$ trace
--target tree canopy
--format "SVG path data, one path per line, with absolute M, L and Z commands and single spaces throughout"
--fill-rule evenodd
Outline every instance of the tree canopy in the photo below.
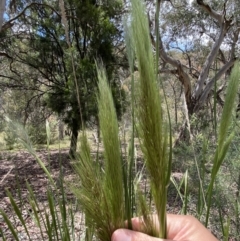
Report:
M 122 18 L 127 11 L 129 4 L 118 0 L 111 1 L 81 0 L 52 1 L 46 0 L 14 0 L 7 4 L 6 12 L 7 20 L 3 22 L 0 34 L 0 79 L 0 86 L 6 88 L 14 88 L 20 90 L 30 90 L 35 92 L 33 99 L 41 98 L 42 103 L 60 116 L 72 128 L 72 150 L 74 151 L 76 147 L 74 143 L 83 124 L 96 117 L 97 112 L 96 103 L 97 80 L 95 68 L 95 62 L 100 60 L 104 63 L 114 96 L 119 116 L 122 112 L 121 99 L 124 95 L 120 87 L 119 77 L 117 73 L 121 66 L 127 67 L 124 55 L 125 48 L 123 38 Z M 146 1 L 152 44 L 154 52 L 159 45 L 160 58 L 159 72 L 170 76 L 169 84 L 173 80 L 179 83 L 184 91 L 188 111 L 191 115 L 198 112 L 213 95 L 213 90 L 215 86 L 216 100 L 222 105 L 224 101 L 220 95 L 225 88 L 231 70 L 239 56 L 240 4 L 237 0 L 206 1 L 201 0 L 187 1 L 174 0 L 168 1 L 160 0 L 159 18 L 160 22 L 160 38 L 156 39 L 157 23 L 156 19 L 158 15 L 155 11 L 155 1 Z M 1 1 L 0 17 L 3 15 L 2 7 L 6 1 Z
M 240 8 L 239 1 L 234 0 L 228 1 L 204 1 L 200 0 L 192 1 L 160 1 L 161 5 L 160 10 L 161 27 L 159 43 L 161 62 L 160 72 L 164 73 L 168 73 L 175 76 L 181 83 L 183 87 L 188 108 L 190 113 L 197 112 L 207 100 L 214 85 L 214 81 L 219 81 L 223 75 L 228 76 L 234 63 L 239 57 Z M 154 36 L 155 26 L 154 22 L 155 18 L 155 14 L 149 14 L 149 21 L 152 28 L 152 42 L 154 47 L 156 44 L 156 40 Z M 178 57 L 172 56 L 170 50 L 180 51 Z M 220 88 L 218 93 L 222 92 Z
M 117 63 L 116 55 L 114 51 L 114 47 L 121 36 L 121 30 L 117 28 L 117 22 L 122 10 L 122 4 L 118 1 L 112 1 L 110 5 L 106 0 L 99 3 L 96 1 L 77 1 L 73 0 L 65 1 L 36 1 L 21 1 L 16 4 L 15 14 L 17 17 L 9 20 L 8 23 L 15 24 L 10 28 L 3 28 L 1 46 L 2 52 L 2 56 L 7 57 L 1 59 L 5 66 L 4 70 L 0 74 L 2 78 L 1 85 L 9 88 L 22 89 L 33 89 L 38 91 L 38 94 L 43 96 L 44 103 L 55 112 L 62 116 L 63 120 L 72 128 L 71 153 L 75 153 L 78 132 L 92 117 L 96 117 L 98 111 L 96 105 L 97 77 L 95 67 L 95 61 L 102 61 L 105 65 L 109 80 L 114 93 L 116 106 L 119 114 L 121 113 L 120 96 L 122 97 L 119 80 L 115 75 Z

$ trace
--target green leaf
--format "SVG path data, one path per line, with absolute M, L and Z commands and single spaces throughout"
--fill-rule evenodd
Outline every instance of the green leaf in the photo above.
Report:
M 8 218 L 6 214 L 5 214 L 3 210 L 0 209 L 0 212 L 4 219 L 4 220 L 6 223 L 11 232 L 11 233 L 14 237 L 16 241 L 19 241 L 19 239 L 14 227 L 13 226 L 11 222 Z
M 29 239 L 30 239 L 30 236 L 24 220 L 21 212 L 18 206 L 12 196 L 10 192 L 8 191 L 7 190 L 7 194 L 10 200 L 10 201 L 15 213 L 18 217 L 20 221 L 24 227 L 25 230 Z

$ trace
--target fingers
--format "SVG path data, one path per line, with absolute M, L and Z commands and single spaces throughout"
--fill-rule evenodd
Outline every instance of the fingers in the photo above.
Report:
M 111 241 L 168 241 L 165 239 L 160 239 L 153 237 L 147 235 L 143 233 L 130 230 L 126 229 L 119 229 L 115 231 L 112 236 Z
M 210 231 L 203 226 L 197 219 L 191 216 L 185 215 L 180 215 L 168 214 L 167 217 L 167 238 L 170 240 L 192 240 L 196 241 L 203 240 L 213 241 L 217 241 L 217 239 L 212 235 Z M 142 218 L 133 218 L 132 221 L 132 226 L 134 231 L 143 232 L 145 231 L 145 227 L 144 222 Z M 159 224 L 158 219 L 156 215 L 152 216 L 153 225 L 158 229 L 159 229 Z M 153 240 L 152 237 L 148 236 L 148 241 Z M 156 238 L 155 238 L 155 240 L 161 240 Z M 122 240 L 118 240 L 116 241 L 120 241 Z M 131 238 L 130 241 L 132 240 Z
M 197 220 L 197 219 L 191 216 L 185 215 L 181 215 L 167 214 L 167 228 L 168 234 L 171 236 L 168 238 L 173 239 L 175 235 L 181 231 L 186 231 L 193 228 L 193 229 L 200 224 Z M 145 226 L 143 218 L 139 217 L 137 218 L 133 218 L 132 221 L 132 227 L 134 231 L 143 232 L 145 231 Z M 158 219 L 156 215 L 152 215 L 154 216 L 151 216 L 152 222 L 154 227 L 159 231 L 159 223 Z

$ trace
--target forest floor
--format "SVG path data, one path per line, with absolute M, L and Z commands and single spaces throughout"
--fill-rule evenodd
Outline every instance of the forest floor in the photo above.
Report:
M 23 226 L 17 217 L 12 207 L 10 199 L 7 194 L 7 190 L 11 193 L 18 206 L 20 206 L 22 215 L 27 228 L 30 232 L 31 240 L 43 240 L 40 235 L 40 231 L 36 224 L 32 209 L 29 202 L 29 192 L 26 185 L 26 181 L 30 184 L 35 196 L 36 197 L 41 208 L 37 212 L 42 212 L 43 216 L 45 215 L 47 204 L 48 206 L 47 192 L 49 185 L 48 178 L 34 157 L 26 151 L 21 150 L 12 152 L 6 151 L 1 152 L 0 167 L 0 208 L 4 211 L 16 230 L 19 240 L 30 240 L 27 237 Z M 60 175 L 60 166 L 64 174 L 65 181 L 69 181 L 74 180 L 75 174 L 72 165 L 71 160 L 68 155 L 68 149 L 62 149 L 61 151 L 57 150 L 52 150 L 49 152 L 45 150 L 38 150 L 37 155 L 43 162 L 50 172 L 56 184 L 58 184 Z M 168 200 L 167 211 L 173 213 L 178 213 L 182 205 L 180 198 L 176 196 L 176 192 L 170 193 Z M 82 235 L 84 227 L 83 221 L 83 214 L 77 209 L 74 214 L 74 227 L 75 237 L 78 237 Z M 14 240 L 8 227 L 4 220 L 3 216 L 0 215 L 0 228 L 9 241 Z M 149 194 L 149 185 L 145 174 L 143 175 L 143 179 L 141 183 L 142 188 L 145 189 Z M 137 164 L 139 171 L 143 165 L 143 160 L 139 151 L 137 160 Z M 66 189 L 66 193 L 67 200 L 73 203 L 75 199 L 72 193 Z M 182 173 L 174 173 L 176 180 L 182 177 Z M 0 233 L 0 241 L 3 240 Z M 100 153 L 102 150 L 100 147 Z
M 19 240 L 29 240 L 26 236 L 23 226 L 16 216 L 11 204 L 10 199 L 7 194 L 7 190 L 11 193 L 18 206 L 21 207 L 21 212 L 27 227 L 30 232 L 31 240 L 43 240 L 39 238 L 39 230 L 33 217 L 32 209 L 29 202 L 29 192 L 26 185 L 26 181 L 30 184 L 36 198 L 37 198 L 39 205 L 43 208 L 38 212 L 42 212 L 44 216 L 44 206 L 46 206 L 48 202 L 47 197 L 47 190 L 49 186 L 48 178 L 34 157 L 26 151 L 10 152 L 1 152 L 0 169 L 0 209 L 4 211 L 16 230 L 17 230 Z M 37 155 L 44 163 L 50 172 L 56 184 L 59 182 L 60 166 L 60 162 L 63 171 L 65 180 L 69 181 L 74 177 L 74 172 L 68 156 L 68 150 L 51 150 L 51 152 L 44 150 L 37 151 Z M 2 216 L 0 214 L 0 228 L 8 240 L 14 240 Z M 81 229 L 82 218 L 80 213 L 76 213 L 77 220 L 75 224 L 75 231 L 79 233 Z M 73 195 L 69 192 L 65 192 L 66 196 L 68 200 L 73 200 Z

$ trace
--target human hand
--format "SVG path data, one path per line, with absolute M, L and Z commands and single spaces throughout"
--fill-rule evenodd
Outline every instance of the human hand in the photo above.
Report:
M 211 233 L 208 229 L 207 229 L 195 218 L 191 216 L 179 215 L 167 214 L 167 239 L 161 239 L 149 236 L 141 232 L 144 226 L 143 221 L 139 218 L 132 218 L 132 224 L 133 230 L 123 229 L 119 229 L 114 232 L 112 236 L 111 241 L 161 241 L 165 240 L 184 241 L 218 241 Z M 156 225 L 158 226 L 157 216 L 154 216 Z

